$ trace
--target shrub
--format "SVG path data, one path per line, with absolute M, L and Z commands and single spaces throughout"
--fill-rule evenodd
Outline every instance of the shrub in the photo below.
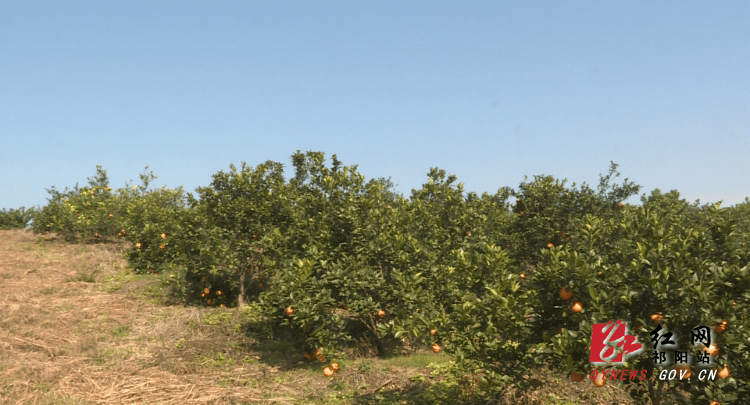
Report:
M 539 353 L 548 354 L 556 365 L 567 371 L 584 371 L 591 368 L 588 362 L 592 324 L 621 319 L 629 323 L 638 339 L 647 348 L 644 352 L 628 361 L 623 368 L 655 370 L 650 332 L 653 328 L 651 314 L 661 314 L 668 330 L 681 338 L 679 349 L 696 354 L 700 348 L 688 345 L 692 328 L 701 325 L 714 326 L 725 318 L 733 331 L 714 335 L 721 349 L 718 364 L 728 364 L 733 377 L 710 382 L 690 381 L 655 382 L 649 379 L 634 394 L 636 399 L 643 395 L 658 404 L 670 390 L 679 387 L 692 392 L 694 401 L 730 401 L 748 395 L 746 339 L 750 325 L 746 317 L 750 269 L 747 264 L 748 252 L 728 246 L 725 242 L 731 238 L 733 226 L 716 204 L 691 213 L 700 213 L 702 224 L 685 221 L 685 211 L 677 209 L 676 195 L 662 197 L 658 192 L 638 209 L 627 209 L 622 217 L 606 220 L 589 214 L 584 220 L 578 243 L 542 251 L 542 261 L 533 282 L 539 293 L 542 312 L 534 326 L 535 334 L 544 336 L 549 345 L 542 343 L 536 348 Z M 576 315 L 568 310 L 569 303 L 560 300 L 557 290 L 566 284 L 576 291 L 575 299 L 582 302 L 584 310 Z M 554 334 L 561 326 L 565 333 Z
M 27 228 L 35 215 L 36 211 L 34 207 L 27 209 L 23 206 L 18 209 L 3 209 L 0 212 L 0 229 L 4 230 L 22 228 Z

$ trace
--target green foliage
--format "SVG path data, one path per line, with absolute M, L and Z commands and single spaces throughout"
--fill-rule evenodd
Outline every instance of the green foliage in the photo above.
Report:
M 582 217 L 588 213 L 609 219 L 620 210 L 617 204 L 637 194 L 640 187 L 625 180 L 622 186 L 608 184 L 614 175 L 618 178 L 617 165 L 612 161 L 609 174 L 603 178 L 600 174 L 600 183 L 595 194 L 584 182 L 578 190 L 573 182 L 571 190 L 564 187 L 567 180 L 559 181 L 550 176 L 535 176 L 535 180 L 530 183 L 522 182 L 517 192 L 507 188 L 501 189 L 502 200 L 513 196 L 517 198 L 513 211 L 515 220 L 508 232 L 510 237 L 509 244 L 511 257 L 518 262 L 534 265 L 540 260 L 540 251 L 550 243 L 556 246 L 574 241 L 571 235 L 577 228 Z
M 18 209 L 3 209 L 0 212 L 0 229 L 5 230 L 23 228 L 28 227 L 30 222 L 37 211 L 34 207 L 27 209 L 23 206 Z
M 750 324 L 746 315 L 750 304 L 750 200 L 729 209 L 680 201 L 678 192 L 653 191 L 640 207 L 617 204 L 638 193 L 639 187 L 631 183 L 609 186 L 617 166 L 614 162 L 595 193 L 584 183 L 579 190 L 549 176 L 539 176 L 515 190 L 505 187 L 493 195 L 466 193 L 456 177 L 432 167 L 427 182 L 407 199 L 395 193 L 390 179 L 365 180 L 355 166 L 344 166 L 334 154 L 328 166 L 323 152 L 296 152 L 292 157 L 295 177 L 285 182 L 282 164 L 269 161 L 250 169 L 246 164 L 214 175 L 211 185 L 197 189 L 197 199 L 179 189 L 148 190 L 154 174 L 141 174 L 142 185 L 112 190 L 101 167 L 87 187 L 59 192 L 52 187 L 46 207 L 14 215 L 33 215 L 35 232 L 55 232 L 70 241 L 95 241 L 119 236 L 135 244 L 126 254 L 135 272 L 162 272 L 162 280 L 188 304 L 231 306 L 248 302 L 258 318 L 252 326 L 303 352 L 338 358 L 351 348 L 384 356 L 437 345 L 452 357 L 463 374 L 433 394 L 443 399 L 477 395 L 496 397 L 510 389 L 525 390 L 530 369 L 541 365 L 588 374 L 592 324 L 623 319 L 647 349 L 624 367 L 654 371 L 650 342 L 651 314 L 663 314 L 662 324 L 686 343 L 694 326 L 728 324 L 715 338 L 721 348 L 716 363 L 730 368 L 730 378 L 709 382 L 670 382 L 657 387 L 650 381 L 634 390 L 636 400 L 648 399 L 656 403 L 676 387 L 692 392 L 695 401 L 749 401 Z M 573 300 L 563 301 L 557 292 L 565 285 L 574 290 Z M 572 303 L 581 302 L 582 312 L 571 312 Z M 696 356 L 701 348 L 684 346 Z M 515 205 L 505 202 L 515 196 Z
M 607 220 L 591 215 L 585 217 L 581 231 L 576 234 L 578 243 L 542 252 L 542 261 L 533 282 L 540 293 L 541 322 L 535 325 L 535 334 L 543 335 L 550 345 L 540 344 L 537 350 L 564 370 L 586 372 L 592 368 L 588 363 L 592 324 L 620 319 L 636 327 L 631 331 L 646 348 L 645 352 L 629 361 L 623 368 L 654 371 L 653 350 L 649 333 L 654 327 L 650 315 L 661 314 L 664 318 L 660 324 L 681 338 L 679 350 L 690 352 L 694 359 L 703 348 L 689 345 L 692 328 L 702 325 L 714 327 L 725 319 L 729 325 L 724 333 L 713 335 L 721 350 L 715 365 L 728 365 L 733 377 L 712 382 L 668 382 L 658 389 L 650 379 L 635 394 L 643 394 L 656 404 L 672 389 L 679 387 L 692 392 L 694 400 L 709 400 L 729 401 L 748 394 L 747 338 L 750 324 L 746 316 L 750 283 L 750 268 L 748 264 L 748 251 L 729 244 L 734 229 L 725 212 L 718 210 L 718 204 L 700 209 L 688 207 L 676 200 L 677 194 L 663 196 L 657 192 L 639 208 L 626 210 L 624 214 Z M 569 311 L 570 302 L 562 301 L 557 295 L 558 288 L 568 285 L 576 292 L 573 301 L 582 302 L 583 311 L 579 313 Z M 693 223 L 687 220 L 691 214 L 700 220 Z M 561 326 L 565 333 L 553 334 Z
M 69 242 L 92 241 L 108 236 L 114 236 L 117 231 L 117 221 L 114 217 L 115 197 L 110 187 L 106 172 L 97 165 L 97 176 L 89 179 L 89 187 L 79 188 L 77 184 L 74 189 L 69 191 L 66 187 L 64 192 L 57 191 L 54 186 L 46 191 L 51 195 L 48 199 L 48 204 L 34 215 L 34 233 L 41 233 L 54 232 Z

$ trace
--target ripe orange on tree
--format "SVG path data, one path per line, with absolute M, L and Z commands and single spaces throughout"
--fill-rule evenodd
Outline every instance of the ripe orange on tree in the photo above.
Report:
M 438 353 L 440 352 L 442 348 L 441 347 L 438 343 L 434 343 L 432 346 L 432 350 L 434 353 Z
M 110 213 L 109 216 L 111 218 L 115 217 L 114 216 L 114 215 Z
M 436 329 L 431 329 L 430 333 L 434 336 L 436 333 Z
M 725 367 L 720 371 L 719 371 L 717 375 L 721 378 L 725 378 L 729 377 L 729 370 L 727 366 L 723 366 Z
M 574 293 L 572 289 L 569 289 L 566 285 L 559 290 L 559 295 L 562 300 L 566 301 L 572 298 Z
M 216 295 L 218 296 L 222 295 L 222 292 L 219 290 L 217 290 Z
M 705 347 L 705 344 L 704 347 L 704 351 L 710 355 L 710 356 L 714 357 L 718 354 L 719 350 L 718 345 L 717 347 L 716 343 L 712 343 L 709 347 Z
M 552 249 L 554 246 L 552 242 L 548 242 L 547 247 L 548 249 Z
M 160 249 L 164 249 L 166 247 L 164 245 L 160 245 Z
M 526 276 L 525 273 L 522 273 L 518 276 L 522 279 L 525 279 Z
M 295 312 L 295 311 L 292 306 L 290 306 L 286 308 L 286 315 L 288 316 L 292 316 Z
M 576 301 L 570 310 L 574 313 L 580 313 L 582 310 L 582 304 L 580 301 Z
M 656 313 L 658 314 L 652 314 L 651 317 L 652 321 L 656 324 L 658 324 L 664 317 L 663 315 Z
M 525 212 L 523 211 L 521 211 L 520 214 L 520 216 L 524 216 Z
M 715 330 L 718 334 L 722 334 L 726 329 L 728 323 L 727 323 L 726 319 L 723 319 L 721 324 L 717 326 L 716 326 Z
M 136 247 L 139 248 L 141 248 L 142 245 L 139 241 L 137 244 L 136 242 Z
M 317 354 L 317 356 L 316 357 L 319 362 L 324 362 L 325 360 L 325 358 L 323 354 Z
M 381 309 L 377 312 L 377 316 L 380 318 L 383 318 L 385 315 L 385 311 Z
M 324 376 L 328 377 L 332 377 L 334 375 L 334 371 L 329 367 L 325 367 L 323 371 L 324 375 Z
M 621 208 L 624 206 L 623 202 L 618 202 L 618 207 Z
M 714 400 L 708 405 L 720 405 L 720 402 L 716 400 Z
M 680 378 L 690 378 L 692 374 L 691 367 L 687 364 L 681 364 L 683 365 L 678 365 L 673 368 L 678 371 L 678 376 L 680 376 L 684 370 L 685 374 Z
M 164 233 L 162 233 L 161 236 L 161 238 L 166 238 L 166 234 Z
M 209 306 L 212 305 L 213 302 L 212 299 L 208 299 L 207 302 L 207 303 Z
M 330 368 L 335 372 L 339 371 L 340 368 L 338 363 L 331 363 Z
M 204 291 L 205 294 L 209 294 L 210 290 L 209 288 L 205 288 Z

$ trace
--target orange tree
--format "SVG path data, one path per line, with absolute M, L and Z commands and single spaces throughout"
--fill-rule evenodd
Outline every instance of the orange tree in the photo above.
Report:
M 27 209 L 23 206 L 18 209 L 3 209 L 0 212 L 0 228 L 5 230 L 9 229 L 26 228 L 37 210 L 33 207 Z
M 133 243 L 133 248 L 126 253 L 131 268 L 138 273 L 148 272 L 157 273 L 161 272 L 171 265 L 182 249 L 179 242 L 179 237 L 184 231 L 183 222 L 192 215 L 187 210 L 188 198 L 181 188 L 171 189 L 164 188 L 148 190 L 150 182 L 156 178 L 152 171 L 148 175 L 144 173 L 140 175 L 142 186 L 127 186 L 117 190 L 115 213 L 117 235 Z
M 116 197 L 109 186 L 106 172 L 97 165 L 97 176 L 89 179 L 89 187 L 80 188 L 76 185 L 73 190 L 57 191 L 54 186 L 47 190 L 50 195 L 48 203 L 34 214 L 34 233 L 54 232 L 66 240 L 72 242 L 99 240 L 105 236 L 114 237 L 117 232 L 117 220 L 114 215 Z
M 388 322 L 381 325 L 380 330 L 398 337 L 414 336 L 429 344 L 436 343 L 447 352 L 455 356 L 462 369 L 481 375 L 485 391 L 493 393 L 511 388 L 523 388 L 534 356 L 529 350 L 530 332 L 529 323 L 533 314 L 536 292 L 525 285 L 518 268 L 509 257 L 505 247 L 497 246 L 498 229 L 506 229 L 511 219 L 500 195 L 478 197 L 472 193 L 464 196 L 462 184 L 454 185 L 455 176 L 446 177 L 444 170 L 432 169 L 428 176 L 430 181 L 419 190 L 414 190 L 408 205 L 404 206 L 411 242 L 420 259 L 404 270 L 405 275 L 394 279 L 389 285 L 400 300 Z
M 230 171 L 216 173 L 210 186 L 197 189 L 199 199 L 189 198 L 189 213 L 181 220 L 182 230 L 175 238 L 182 250 L 177 269 L 168 276 L 169 283 L 178 288 L 188 302 L 198 299 L 215 305 L 224 304 L 228 306 L 257 298 L 258 293 L 269 286 L 269 275 L 263 271 L 262 240 L 267 232 L 274 229 L 286 229 L 290 223 L 289 219 L 291 204 L 284 193 L 285 186 L 281 164 L 269 161 L 252 169 L 243 164 L 239 172 L 234 165 L 230 165 Z
M 566 371 L 586 372 L 591 369 L 589 358 L 592 324 L 621 319 L 630 325 L 631 331 L 645 347 L 644 352 L 624 364 L 623 368 L 648 371 L 650 376 L 662 369 L 652 359 L 653 347 L 650 333 L 655 327 L 651 315 L 660 315 L 654 319 L 677 337 L 678 350 L 691 353 L 694 368 L 700 368 L 695 359 L 701 348 L 690 344 L 692 328 L 702 325 L 715 327 L 727 321 L 721 332 L 713 334 L 721 350 L 713 365 L 727 365 L 731 372 L 730 377 L 712 382 L 690 381 L 659 381 L 648 379 L 643 382 L 626 382 L 640 385 L 633 391 L 637 399 L 647 398 L 653 403 L 659 403 L 672 390 L 678 387 L 691 392 L 695 402 L 730 401 L 748 396 L 748 333 L 750 326 L 746 316 L 750 283 L 747 251 L 727 245 L 725 241 L 731 239 L 733 226 L 718 206 L 704 207 L 699 212 L 676 200 L 676 195 L 666 196 L 656 193 L 640 207 L 626 210 L 623 216 L 606 220 L 590 215 L 585 218 L 576 244 L 563 246 L 542 252 L 542 261 L 533 282 L 543 304 L 553 308 L 534 325 L 535 333 L 543 336 L 548 343 L 540 342 L 535 351 Z M 570 312 L 570 301 L 563 301 L 557 292 L 561 286 L 570 286 L 575 292 L 573 301 L 581 301 L 583 309 L 580 313 Z M 687 213 L 699 214 L 704 222 L 692 224 L 686 220 Z M 563 334 L 556 334 L 561 325 Z
M 518 262 L 533 265 L 540 259 L 540 252 L 551 243 L 555 246 L 571 242 L 580 218 L 587 214 L 592 214 L 607 218 L 611 217 L 621 210 L 618 204 L 636 194 L 641 187 L 625 180 L 622 185 L 610 184 L 611 177 L 618 177 L 617 165 L 613 161 L 607 176 L 600 176 L 600 182 L 596 193 L 584 183 L 577 190 L 575 182 L 570 189 L 565 187 L 567 180 L 559 181 L 550 176 L 536 176 L 533 182 L 521 182 L 518 192 L 508 188 L 501 189 L 501 201 L 515 196 L 516 201 L 513 207 L 514 220 L 509 229 L 504 230 L 505 236 L 499 238 L 500 243 L 509 248 L 510 257 Z
M 264 235 L 262 246 L 267 253 L 266 269 L 271 276 L 269 289 L 260 294 L 260 302 L 271 319 L 292 334 L 303 350 L 334 353 L 353 340 L 368 343 L 382 354 L 389 342 L 386 336 L 377 334 L 377 324 L 391 315 L 378 316 L 378 311 L 390 312 L 393 292 L 388 285 L 397 263 L 412 260 L 408 253 L 411 249 L 399 231 L 397 211 L 404 201 L 396 199 L 385 181 L 364 182 L 364 177 L 356 171 L 356 166 L 343 167 L 334 154 L 332 168 L 325 167 L 323 153 L 311 152 L 304 154 L 298 152 L 292 158 L 296 170 L 294 178 L 281 190 L 279 198 L 292 208 L 285 227 L 276 226 Z M 285 313 L 288 307 L 295 309 L 292 315 Z

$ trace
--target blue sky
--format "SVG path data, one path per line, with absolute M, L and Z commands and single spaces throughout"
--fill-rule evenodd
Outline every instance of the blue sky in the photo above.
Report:
M 84 185 L 102 164 L 115 188 L 137 179 L 146 165 L 159 177 L 154 185 L 183 186 L 188 191 L 210 184 L 212 174 L 244 161 L 253 166 L 268 160 L 284 163 L 287 176 L 293 175 L 290 157 L 296 150 L 334 153 L 346 164 L 357 164 L 365 177 L 390 177 L 404 196 L 425 183 L 431 166 L 456 175 L 467 191 L 495 193 L 502 185 L 516 188 L 525 176 L 548 175 L 595 187 L 612 160 L 619 164 L 620 176 L 643 186 L 642 192 L 678 190 L 687 201 L 741 203 L 750 191 L 750 1 L 697 2 L 677 1 L 641 2 L 465 2 L 409 1 L 363 2 L 297 1 L 271 2 L 107 1 L 46 2 L 1 0 L 0 13 L 0 208 L 45 205 L 48 188 Z

